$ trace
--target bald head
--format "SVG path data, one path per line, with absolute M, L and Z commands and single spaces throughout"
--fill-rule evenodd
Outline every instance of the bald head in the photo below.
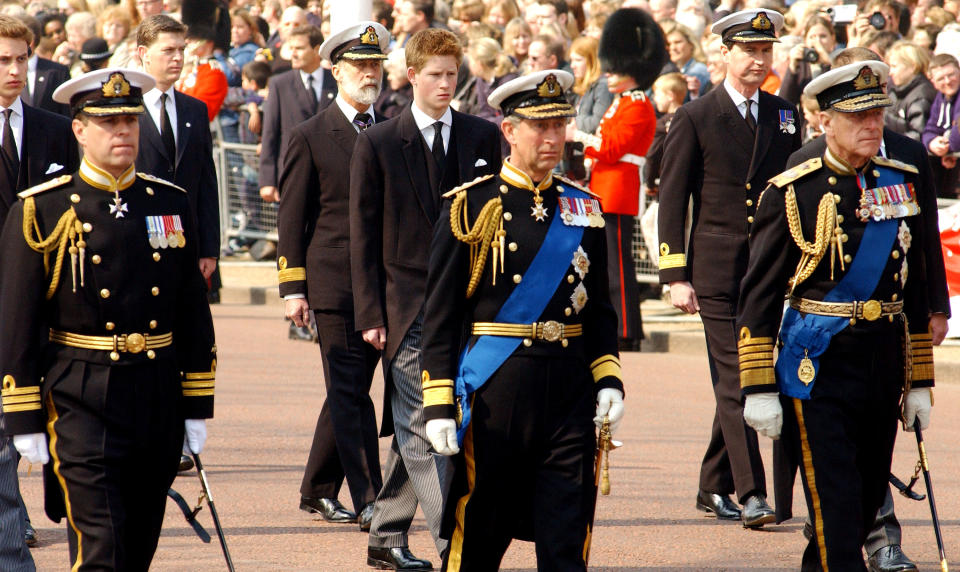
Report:
M 279 31 L 281 39 L 286 40 L 290 31 L 296 28 L 307 24 L 307 12 L 303 9 L 295 5 L 287 8 L 283 11 L 280 22 Z

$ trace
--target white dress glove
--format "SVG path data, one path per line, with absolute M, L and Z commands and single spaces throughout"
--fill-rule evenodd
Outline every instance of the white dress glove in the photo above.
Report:
M 599 391 L 597 397 L 597 405 L 596 414 L 594 421 L 599 429 L 602 425 L 604 416 L 609 416 L 611 435 L 615 433 L 619 423 L 623 417 L 624 411 L 623 395 L 620 390 L 611 388 L 604 388 Z
M 930 388 L 916 388 L 910 390 L 905 399 L 903 417 L 904 415 L 905 429 L 908 431 L 914 431 L 914 420 L 919 418 L 921 430 L 925 430 L 929 427 L 930 421 L 930 414 L 932 406 L 930 392 Z
M 49 460 L 49 453 L 47 447 L 46 435 L 42 433 L 14 435 L 13 439 L 13 444 L 18 453 L 30 463 L 46 464 Z
M 453 419 L 445 418 L 440 419 L 434 419 L 426 421 L 426 433 L 429 440 L 436 452 L 442 455 L 449 456 L 455 455 L 459 452 L 456 423 Z
M 206 420 L 202 419 L 187 419 L 185 422 L 185 433 L 183 449 L 183 454 L 188 455 L 201 453 L 205 443 L 207 436 Z
M 747 394 L 745 403 L 743 416 L 746 423 L 760 434 L 773 439 L 778 439 L 781 432 L 783 420 L 783 413 L 778 393 L 768 393 Z

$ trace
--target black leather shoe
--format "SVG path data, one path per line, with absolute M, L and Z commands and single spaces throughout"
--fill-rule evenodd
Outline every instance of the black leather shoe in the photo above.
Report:
M 182 455 L 180 461 L 178 469 L 179 472 L 189 471 L 193 469 L 195 465 L 191 457 L 186 455 Z
M 374 511 L 374 503 L 368 503 L 360 512 L 357 519 L 358 521 L 360 530 L 365 532 L 370 530 Z
M 28 547 L 33 547 L 37 545 L 39 541 L 39 537 L 38 534 L 30 522 L 26 520 L 25 525 L 25 542 Z
M 774 510 L 768 505 L 764 495 L 759 493 L 749 496 L 746 500 L 743 505 L 741 513 L 741 519 L 745 528 L 759 528 L 766 524 L 774 522 L 776 518 Z
M 812 522 L 808 519 L 804 523 L 803 530 L 802 528 L 802 533 L 806 540 L 810 541 L 813 537 L 814 533 Z
M 387 570 L 397 570 L 409 572 L 428 572 L 433 570 L 433 564 L 426 560 L 416 558 L 407 547 L 386 548 L 368 547 L 368 553 L 367 562 L 368 566 L 378 569 Z
M 900 545 L 894 544 L 882 548 L 875 552 L 868 560 L 868 567 L 871 572 L 915 572 L 918 570 L 916 566 L 903 552 Z
M 705 512 L 712 513 L 719 519 L 730 520 L 739 520 L 741 516 L 741 511 L 732 501 L 728 495 L 714 494 L 699 490 L 696 500 L 696 508 L 701 511 Z
M 357 521 L 357 515 L 345 508 L 337 499 L 301 497 L 300 505 L 300 509 L 307 512 L 320 514 L 325 521 L 336 523 L 352 523 Z

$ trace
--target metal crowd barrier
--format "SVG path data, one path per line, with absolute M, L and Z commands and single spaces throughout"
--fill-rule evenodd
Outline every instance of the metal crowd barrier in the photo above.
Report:
M 266 203 L 260 198 L 258 178 L 259 160 L 256 145 L 224 142 L 220 141 L 214 145 L 214 159 L 218 177 L 221 223 L 221 243 L 226 246 L 229 240 L 234 238 L 252 241 L 260 239 L 277 241 L 277 203 Z

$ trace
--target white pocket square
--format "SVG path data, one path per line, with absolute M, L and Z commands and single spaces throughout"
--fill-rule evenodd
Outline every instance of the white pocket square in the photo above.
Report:
M 475 163 L 475 167 L 479 167 L 486 166 L 487 162 L 483 158 L 479 158 Z
M 64 166 L 56 163 L 51 163 L 53 164 L 50 164 L 45 174 L 50 174 L 60 170 L 64 168 Z

